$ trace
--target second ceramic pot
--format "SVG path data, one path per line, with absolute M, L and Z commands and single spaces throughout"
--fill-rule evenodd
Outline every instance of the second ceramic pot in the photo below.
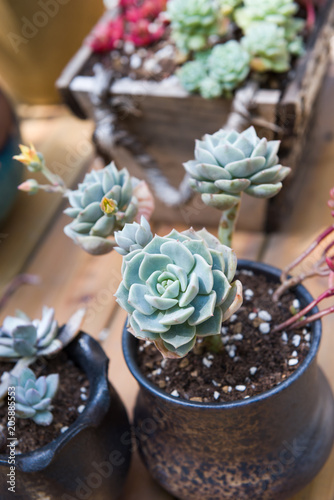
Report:
M 141 386 L 135 409 L 135 427 L 141 456 L 152 476 L 171 494 L 182 500 L 219 500 L 223 499 L 238 500 L 286 500 L 302 489 L 320 470 L 330 453 L 334 438 L 334 399 L 328 383 L 317 364 L 317 357 L 321 336 L 321 324 L 318 320 L 312 327 L 312 340 L 309 353 L 299 368 L 286 380 L 272 389 L 255 397 L 231 403 L 197 403 L 175 398 L 156 387 L 139 370 L 137 359 L 137 341 L 125 328 L 123 336 L 123 350 L 128 367 Z M 267 275 L 279 282 L 280 271 L 270 266 L 246 261 L 241 261 L 239 267 Z M 310 302 L 312 298 L 304 287 L 298 286 L 294 292 L 302 305 Z
M 131 431 L 126 411 L 117 393 L 108 382 L 108 358 L 98 343 L 86 334 L 82 333 L 65 349 L 69 356 L 85 373 L 90 383 L 90 394 L 84 411 L 65 433 L 60 435 L 52 442 L 34 451 L 16 456 L 15 473 L 13 477 L 15 485 L 15 493 L 8 490 L 9 470 L 8 455 L 0 455 L 0 500 L 10 500 L 14 499 L 25 500 L 75 500 L 80 499 L 93 500 L 116 500 L 119 496 L 125 481 L 130 464 L 131 452 Z

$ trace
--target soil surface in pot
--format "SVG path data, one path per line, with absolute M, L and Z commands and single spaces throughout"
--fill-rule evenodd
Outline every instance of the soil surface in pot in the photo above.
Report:
M 42 358 L 36 361 L 31 367 L 37 377 L 42 376 L 46 376 L 52 373 L 58 373 L 60 377 L 60 385 L 57 393 L 53 401 L 53 412 L 54 419 L 50 426 L 45 427 L 36 424 L 30 419 L 15 418 L 15 436 L 17 440 L 16 453 L 24 453 L 32 451 L 51 442 L 67 429 L 78 417 L 84 409 L 89 396 L 89 382 L 85 374 L 68 357 L 65 352 L 62 352 L 52 359 Z M 0 453 L 6 453 L 7 439 L 7 402 L 0 409 L 0 429 L 5 439 L 1 439 L 2 435 L 0 432 Z M 13 368 L 13 363 L 1 363 L 0 367 L 1 373 L 9 370 Z
M 302 328 L 280 333 L 272 333 L 271 328 L 289 318 L 293 310 L 299 310 L 300 304 L 292 292 L 285 293 L 277 304 L 272 301 L 273 290 L 277 287 L 277 283 L 267 280 L 266 276 L 261 274 L 254 275 L 252 271 L 242 270 L 236 274 L 244 286 L 244 303 L 237 313 L 222 325 L 222 340 L 225 348 L 219 353 L 214 353 L 203 339 L 199 339 L 193 350 L 184 358 L 178 360 L 164 359 L 152 343 L 142 341 L 139 343 L 138 362 L 141 370 L 150 381 L 173 396 L 197 402 L 230 402 L 251 397 L 271 389 L 291 375 L 304 360 L 309 351 L 311 337 L 310 328 Z

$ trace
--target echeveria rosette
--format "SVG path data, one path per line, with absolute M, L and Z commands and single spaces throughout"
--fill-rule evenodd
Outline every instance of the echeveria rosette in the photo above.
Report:
M 59 374 L 53 374 L 46 376 L 42 376 L 37 379 L 35 375 L 31 369 L 25 368 L 18 377 L 11 376 L 10 385 L 15 387 L 15 409 L 16 417 L 26 419 L 32 419 L 37 425 L 47 426 L 51 424 L 53 420 L 52 409 L 52 400 L 55 396 L 59 387 Z
M 215 0 L 170 0 L 167 4 L 167 10 L 168 16 L 171 22 L 172 38 L 180 51 L 186 54 L 192 51 L 198 51 L 204 49 L 208 44 L 209 37 L 212 35 L 217 35 L 219 31 L 219 16 L 220 14 L 218 6 Z
M 278 72 L 285 72 L 289 70 L 290 66 L 290 55 L 288 42 L 286 41 L 284 29 L 275 24 L 263 21 L 263 22 L 253 22 L 246 31 L 246 35 L 242 38 L 241 43 L 244 48 L 251 55 L 251 68 L 256 71 L 261 72 L 271 71 Z
M 244 6 L 237 9 L 234 14 L 236 23 L 244 32 L 254 21 L 266 21 L 271 22 L 279 26 L 284 26 L 287 21 L 297 13 L 298 5 L 292 0 L 244 0 Z
M 116 293 L 117 301 L 129 316 L 129 329 L 135 337 L 153 342 L 165 358 L 183 358 L 194 346 L 197 338 L 221 334 L 221 322 L 227 319 L 242 305 L 242 285 L 238 280 L 232 283 L 235 273 L 237 262 L 234 252 L 229 248 L 221 244 L 218 240 L 204 229 L 197 232 L 191 229 L 180 233 L 175 230 L 165 237 L 155 236 L 144 248 L 133 251 L 124 257 L 122 271 L 123 279 Z
M 153 236 L 150 226 L 147 220 L 142 215 L 141 219 L 140 224 L 134 222 L 130 224 L 125 224 L 123 230 L 115 233 L 115 239 L 118 245 L 115 249 L 118 253 L 124 256 L 138 249 L 142 249 L 152 240 Z
M 240 43 L 234 40 L 231 40 L 223 44 L 216 45 L 212 50 L 207 62 L 208 70 L 208 75 L 212 81 L 219 83 L 221 86 L 221 94 L 230 95 L 232 91 L 236 88 L 245 80 L 249 73 L 250 69 L 250 57 L 247 51 L 242 47 Z
M 145 182 L 130 176 L 129 172 L 125 168 L 119 171 L 113 162 L 102 170 L 94 170 L 86 175 L 83 182 L 79 185 L 77 190 L 70 192 L 68 196 L 71 207 L 64 212 L 75 220 L 64 228 L 66 235 L 73 239 L 73 241 L 90 254 L 97 255 L 108 253 L 113 249 L 116 243 L 113 237 L 114 231 L 122 229 L 127 222 L 129 223 L 135 220 L 140 220 L 140 216 L 144 215 L 149 218 L 154 208 L 154 200 Z
M 203 78 L 205 78 L 207 74 L 206 64 L 203 62 L 198 60 L 186 62 L 177 72 L 177 75 L 184 89 L 191 93 L 199 91 Z
M 226 131 L 222 129 L 212 135 L 205 135 L 202 141 L 196 140 L 195 159 L 183 164 L 189 174 L 191 187 L 200 193 L 204 203 L 223 211 L 222 217 L 219 229 L 219 238 L 222 243 L 230 246 L 234 227 L 237 218 L 242 192 L 258 198 L 269 198 L 274 196 L 282 189 L 282 181 L 289 173 L 291 169 L 280 165 L 277 153 L 281 141 L 268 141 L 264 138 L 259 139 L 253 126 L 240 133 L 233 131 Z

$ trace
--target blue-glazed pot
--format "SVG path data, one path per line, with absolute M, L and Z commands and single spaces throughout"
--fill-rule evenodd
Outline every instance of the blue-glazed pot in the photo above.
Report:
M 139 441 L 140 454 L 150 473 L 166 489 L 180 500 L 286 500 L 298 492 L 315 477 L 329 456 L 334 441 L 334 399 L 328 383 L 317 364 L 317 356 L 321 335 L 321 324 L 318 320 L 312 327 L 312 340 L 309 354 L 299 368 L 286 380 L 271 390 L 251 398 L 231 403 L 199 403 L 176 399 L 155 386 L 140 372 L 137 362 L 137 341 L 125 328 L 123 336 L 123 350 L 128 367 L 140 385 L 140 389 L 135 409 L 134 424 Z M 239 267 L 265 274 L 278 281 L 280 274 L 279 270 L 270 266 L 241 260 Z M 308 303 L 313 299 L 304 287 L 299 286 L 294 290 L 302 305 Z
M 17 187 L 20 183 L 22 178 L 22 165 L 18 162 L 12 159 L 13 156 L 19 153 L 18 145 L 20 141 L 20 136 L 18 127 L 18 123 L 16 119 L 13 111 L 8 101 L 0 91 L 0 225 L 8 214 L 15 200 L 17 193 Z
M 26 500 L 75 500 L 79 499 L 96 500 L 116 500 L 119 496 L 125 481 L 130 464 L 131 452 L 131 433 L 128 418 L 122 402 L 116 392 L 108 381 L 108 359 L 99 344 L 87 334 L 82 333 L 65 349 L 70 357 L 85 373 L 90 382 L 90 395 L 84 411 L 69 429 L 47 445 L 32 452 L 16 456 L 15 493 L 8 491 L 8 456 L 0 454 L 0 500 L 11 500 L 15 498 Z

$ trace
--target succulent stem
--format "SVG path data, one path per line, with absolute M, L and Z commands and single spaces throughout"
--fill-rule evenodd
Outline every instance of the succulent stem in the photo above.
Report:
M 232 239 L 238 217 L 241 203 L 239 199 L 239 202 L 235 206 L 230 209 L 223 211 L 220 221 L 218 231 L 218 237 L 221 243 L 229 247 L 232 247 Z

